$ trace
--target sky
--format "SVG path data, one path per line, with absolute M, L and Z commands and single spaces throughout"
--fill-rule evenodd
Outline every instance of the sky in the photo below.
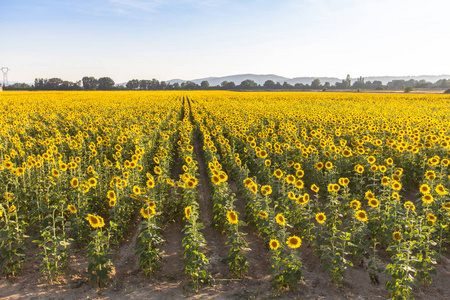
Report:
M 75 82 L 85 76 L 110 77 L 117 83 L 126 82 L 132 78 L 167 80 L 178 78 L 186 80 L 240 74 L 274 74 L 287 77 L 332 77 L 345 78 L 348 73 L 353 77 L 366 76 L 401 76 L 450 74 L 450 23 L 448 19 L 450 0 L 320 0 L 136 0 L 0 0 L 0 67 L 9 67 L 8 81 L 33 83 L 35 78 L 49 78 L 56 77 Z

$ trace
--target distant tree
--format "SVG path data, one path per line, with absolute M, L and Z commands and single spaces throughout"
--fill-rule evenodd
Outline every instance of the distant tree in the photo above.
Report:
M 236 86 L 234 82 L 223 81 L 221 84 L 221 87 L 224 89 L 234 89 Z
M 404 92 L 406 93 L 410 93 L 414 88 L 413 86 L 407 86 L 404 88 Z
M 445 89 L 444 94 L 450 94 L 450 88 L 446 90 Z
M 82 81 L 84 90 L 96 90 L 98 86 L 98 80 L 93 77 L 88 77 L 86 76 L 82 78 Z
M 424 88 L 428 89 L 432 87 L 433 84 L 430 82 L 425 81 L 427 80 L 421 80 L 419 81 L 415 84 L 416 89 L 417 88 Z
M 433 86 L 437 88 L 441 88 L 443 89 L 450 88 L 450 79 L 441 79 L 437 81 L 436 81 Z
M 198 89 L 198 85 L 195 82 L 191 81 L 187 81 L 185 85 L 185 89 L 189 90 L 193 90 Z
M 4 90 L 32 90 L 33 88 L 34 87 L 25 83 L 15 83 L 4 87 Z
M 292 85 L 285 81 L 282 86 L 283 89 L 291 89 L 294 87 Z
M 202 81 L 200 85 L 201 89 L 202 89 L 204 90 L 209 88 L 210 86 L 209 82 L 205 80 L 203 81 Z
M 305 87 L 306 86 L 302 83 L 295 83 L 294 85 L 294 89 L 304 89 Z
M 348 74 L 345 81 L 345 85 L 347 89 L 350 88 L 351 84 L 351 78 L 349 74 Z
M 275 87 L 275 82 L 272 80 L 269 80 L 265 81 L 264 85 L 263 83 L 264 88 L 269 89 L 274 89 Z
M 363 77 L 361 76 L 353 83 L 352 88 L 355 89 L 361 89 L 365 88 L 365 84 L 364 80 L 365 81 Z
M 311 88 L 314 89 L 321 89 L 322 87 L 322 85 L 320 79 L 314 79 L 311 84 Z
M 280 82 L 277 82 L 275 85 L 275 89 L 282 89 L 282 86 Z
M 245 90 L 253 89 L 257 88 L 257 85 L 255 81 L 250 79 L 245 79 L 247 80 L 242 81 L 240 85 L 238 87 Z
M 324 87 L 325 88 L 327 89 L 331 87 L 331 86 L 330 82 L 325 82 Z
M 137 79 L 133 79 L 129 81 L 128 81 L 126 85 L 127 89 L 131 90 L 135 90 L 139 89 L 139 85 L 140 81 Z
M 114 86 L 115 82 L 109 77 L 103 77 L 98 79 L 98 89 L 101 90 L 110 90 L 114 88 Z
M 62 85 L 63 81 L 62 79 L 58 78 L 49 78 L 47 82 L 47 90 L 59 90 L 61 85 Z
M 173 89 L 177 90 L 180 89 L 180 84 L 177 82 L 173 84 Z
M 168 85 L 165 81 L 161 81 L 160 84 L 160 88 L 162 89 L 166 89 Z

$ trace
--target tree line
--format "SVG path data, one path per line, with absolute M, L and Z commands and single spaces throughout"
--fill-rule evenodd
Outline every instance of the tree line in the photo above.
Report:
M 86 76 L 79 81 L 73 82 L 63 80 L 59 78 L 52 78 L 48 79 L 40 78 L 36 78 L 33 85 L 29 85 L 25 83 L 17 83 L 4 87 L 4 90 L 85 90 L 91 91 L 96 90 L 106 91 L 113 90 L 320 90 L 324 91 L 329 90 L 401 90 L 409 92 L 415 89 L 450 89 L 450 79 L 441 79 L 434 83 L 429 82 L 425 80 L 393 80 L 384 85 L 381 81 L 366 81 L 362 76 L 352 82 L 349 74 L 345 79 L 332 85 L 330 82 L 321 83 L 320 79 L 315 79 L 309 84 L 297 83 L 293 85 L 287 82 L 282 83 L 271 80 L 267 80 L 263 85 L 257 84 L 254 80 L 246 79 L 237 85 L 233 82 L 224 81 L 220 84 L 212 87 L 207 80 L 203 81 L 199 84 L 192 81 L 180 82 L 172 83 L 155 79 L 148 80 L 144 79 L 134 79 L 130 80 L 124 85 L 116 85 L 113 79 L 109 77 L 104 77 L 98 78 Z

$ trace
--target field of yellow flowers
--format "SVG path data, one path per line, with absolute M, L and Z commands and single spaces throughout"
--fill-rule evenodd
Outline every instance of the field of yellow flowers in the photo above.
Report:
M 166 253 L 168 239 L 175 239 L 187 284 L 194 294 L 218 282 L 211 265 L 226 265 L 228 278 L 220 280 L 244 280 L 254 269 L 255 257 L 252 252 L 264 252 L 268 262 L 267 273 L 274 291 L 303 289 L 310 260 L 320 264 L 335 287 L 345 286 L 348 271 L 356 267 L 363 269 L 367 283 L 385 286 L 385 297 L 400 299 L 417 297 L 416 289 L 433 285 L 437 266 L 449 261 L 450 218 L 450 96 L 427 94 L 292 93 L 181 92 L 5 92 L 0 95 L 0 269 L 2 278 L 22 277 L 28 261 L 34 261 L 42 279 L 52 286 L 63 277 L 74 254 L 82 251 L 87 260 L 86 279 L 92 286 L 109 287 L 115 270 L 115 254 L 127 240 L 133 227 L 136 235 L 131 246 L 140 270 L 150 283 L 158 272 L 168 270 Z M 255 235 L 263 247 L 250 249 Z

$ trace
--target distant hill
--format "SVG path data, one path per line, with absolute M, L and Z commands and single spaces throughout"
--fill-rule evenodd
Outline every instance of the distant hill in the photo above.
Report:
M 329 81 L 332 86 L 337 82 L 341 82 L 345 78 L 327 77 L 301 77 L 289 78 L 272 74 L 263 75 L 251 74 L 239 74 L 237 75 L 219 77 L 210 77 L 190 80 L 198 84 L 206 80 L 212 86 L 220 85 L 223 81 L 234 82 L 237 86 L 243 81 L 247 79 L 253 80 L 258 84 L 263 85 L 268 80 L 273 80 L 275 83 L 278 82 L 282 83 L 287 82 L 292 85 L 297 84 L 295 83 L 310 84 L 315 79 L 319 79 L 322 84 Z M 450 79 L 450 75 L 422 75 L 420 76 L 372 76 L 364 77 L 365 81 L 381 81 L 384 85 L 393 80 L 408 80 L 413 79 L 418 81 L 425 80 L 433 83 L 441 79 Z M 180 83 L 188 81 L 188 80 L 178 79 L 173 79 L 165 82 L 176 83 Z M 352 83 L 358 79 L 356 78 L 351 78 Z

